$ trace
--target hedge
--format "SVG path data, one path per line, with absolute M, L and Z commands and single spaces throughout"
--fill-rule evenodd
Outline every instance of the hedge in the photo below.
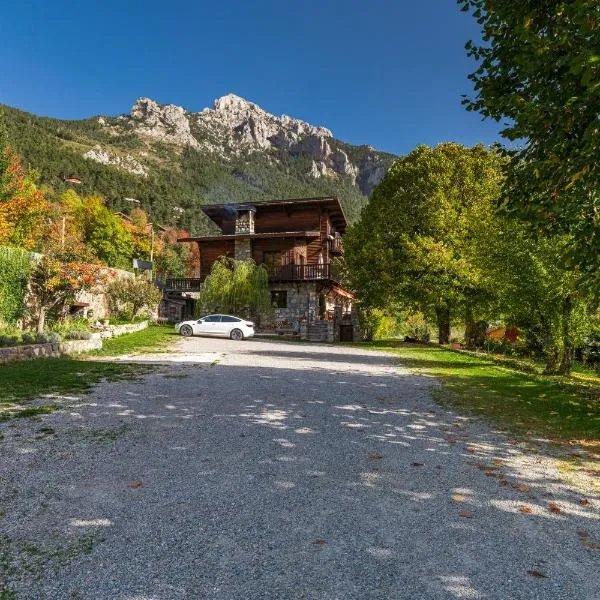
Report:
M 23 314 L 25 309 L 25 298 L 27 291 L 28 281 L 33 262 L 33 254 L 21 249 L 0 246 L 0 320 L 13 325 Z

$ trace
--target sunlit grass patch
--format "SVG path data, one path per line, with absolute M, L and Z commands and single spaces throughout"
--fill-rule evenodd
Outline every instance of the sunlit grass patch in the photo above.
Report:
M 91 355 L 96 356 L 113 356 L 125 354 L 156 352 L 164 352 L 168 351 L 168 346 L 179 338 L 172 325 L 151 325 L 140 331 L 104 340 L 102 349 L 92 352 Z
M 433 346 L 378 342 L 370 346 L 393 352 L 404 365 L 416 371 L 439 378 L 444 383 L 443 388 L 436 393 L 436 400 L 464 411 L 487 416 L 498 423 L 518 432 L 562 442 L 574 442 L 590 451 L 600 452 L 600 376 L 580 368 L 570 377 L 549 377 L 541 374 L 541 366 L 530 360 L 523 369 L 519 361 L 506 361 L 503 357 L 496 359 L 487 355 L 457 352 Z

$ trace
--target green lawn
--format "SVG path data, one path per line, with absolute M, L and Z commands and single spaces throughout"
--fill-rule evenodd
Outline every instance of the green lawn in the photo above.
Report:
M 21 361 L 0 365 L 0 421 L 15 417 L 23 417 L 50 412 L 58 407 L 50 397 L 48 402 L 40 406 L 21 407 L 34 399 L 51 394 L 82 394 L 88 391 L 101 380 L 115 380 L 132 377 L 151 370 L 151 366 L 100 361 L 93 358 L 133 353 L 165 351 L 170 342 L 176 339 L 173 328 L 166 326 L 151 326 L 144 330 L 112 339 L 105 340 L 102 350 L 77 357 L 47 358 L 25 361 Z
M 600 451 L 600 375 L 578 368 L 571 377 L 560 378 L 544 376 L 537 372 L 540 368 L 534 363 L 457 352 L 433 346 L 425 346 L 383 341 L 370 344 L 371 347 L 390 351 L 399 357 L 401 363 L 416 371 L 439 378 L 444 384 L 443 390 L 436 393 L 436 399 L 462 411 L 484 415 L 515 432 L 548 438 L 558 442 L 576 441 L 592 451 Z
M 102 349 L 90 354 L 94 356 L 113 356 L 125 354 L 139 353 L 158 352 L 167 351 L 167 347 L 173 342 L 179 338 L 172 325 L 151 325 L 141 331 L 104 340 Z

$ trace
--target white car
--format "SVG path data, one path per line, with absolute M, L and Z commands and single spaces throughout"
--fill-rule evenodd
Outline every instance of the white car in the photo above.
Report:
M 178 333 L 185 337 L 196 335 L 221 336 L 230 338 L 237 341 L 245 339 L 254 336 L 254 324 L 241 318 L 229 315 L 209 315 L 197 320 L 190 320 L 181 322 L 176 324 L 175 328 Z

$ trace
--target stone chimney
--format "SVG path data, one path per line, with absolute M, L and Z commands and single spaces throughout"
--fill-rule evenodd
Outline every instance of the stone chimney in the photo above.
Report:
M 254 234 L 255 230 L 255 217 L 256 207 L 244 205 L 237 210 L 235 226 L 235 231 L 236 235 L 243 234 Z

